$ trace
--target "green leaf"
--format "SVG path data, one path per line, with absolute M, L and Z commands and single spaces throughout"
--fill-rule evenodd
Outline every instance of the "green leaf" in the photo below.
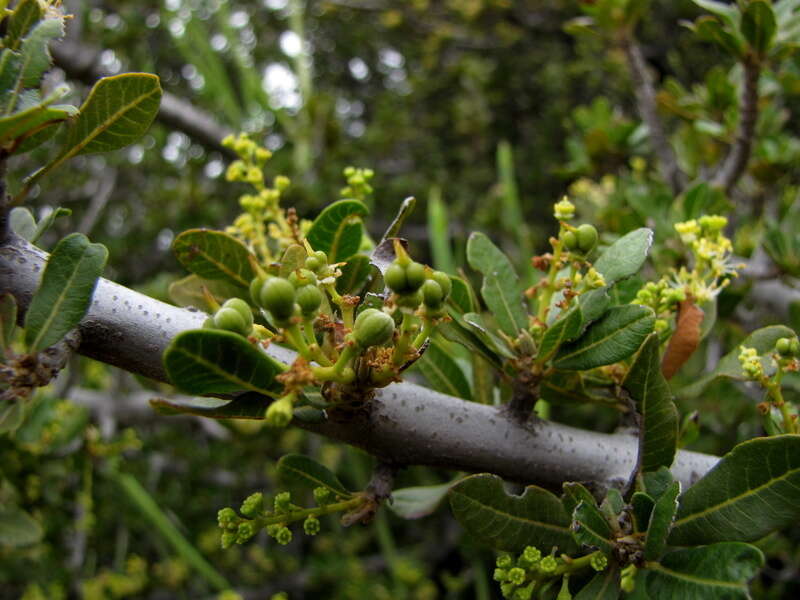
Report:
M 462 323 L 453 320 L 449 322 L 438 324 L 437 331 L 442 334 L 445 338 L 461 345 L 485 359 L 492 367 L 498 371 L 502 369 L 502 365 L 497 353 L 491 349 L 477 336 Z
M 452 356 L 452 352 L 447 352 L 438 341 L 433 340 L 419 360 L 415 363 L 433 389 L 446 394 L 468 400 L 472 399 L 470 385 L 461 368 Z
M 614 243 L 603 252 L 594 264 L 595 269 L 603 275 L 607 286 L 611 286 L 618 281 L 631 276 L 637 273 L 646 259 L 653 240 L 653 231 L 646 228 L 640 228 L 625 235 Z
M 316 218 L 306 236 L 307 240 L 315 250 L 326 252 L 330 263 L 343 262 L 359 251 L 363 235 L 362 218 L 370 213 L 368 208 L 358 200 L 347 199 L 335 202 L 326 207 Z
M 6 48 L 15 49 L 33 26 L 43 18 L 44 14 L 44 9 L 40 0 L 21 0 L 17 5 L 12 15 L 9 19 L 7 31 L 3 39 L 3 42 Z
M 629 370 L 622 385 L 628 392 L 636 404 L 637 411 L 641 416 L 640 433 L 640 472 L 656 471 L 663 466 L 668 467 L 672 464 L 677 449 L 679 417 L 669 387 L 661 372 L 658 334 L 654 333 L 647 340 L 639 352 Z
M 750 599 L 747 581 L 753 577 L 764 564 L 764 557 L 760 550 L 747 544 L 737 543 L 719 543 L 706 546 L 674 551 L 664 556 L 660 563 L 649 564 L 645 575 L 646 591 L 653 600 L 727 600 Z
M 597 505 L 595 498 L 587 488 L 578 482 L 565 482 L 562 486 L 563 492 L 561 500 L 568 514 L 572 515 L 576 507 L 582 502 L 589 504 Z
M 608 522 L 593 500 L 592 502 L 581 501 L 574 510 L 572 528 L 574 540 L 580 545 L 598 549 L 608 554 L 614 549 L 614 534 Z
M 32 134 L 49 124 L 64 121 L 74 116 L 78 112 L 77 108 L 70 105 L 59 105 L 51 106 L 52 103 L 61 98 L 68 89 L 65 85 L 40 103 L 18 112 L 0 119 L 0 146 L 5 147 L 18 139 Z
M 348 259 L 347 263 L 341 268 L 342 275 L 337 278 L 336 285 L 337 292 L 341 294 L 358 294 L 365 283 L 370 273 L 371 265 L 369 257 L 365 255 L 354 255 Z
M 303 268 L 308 255 L 306 249 L 302 245 L 296 244 L 291 244 L 284 252 L 280 262 L 280 268 L 278 274 L 280 277 L 287 278 L 290 274 L 298 269 Z
M 727 378 L 744 381 L 745 377 L 738 357 L 740 353 L 740 346 L 751 347 L 755 348 L 760 355 L 766 354 L 773 349 L 777 340 L 782 337 L 791 337 L 795 335 L 793 330 L 783 325 L 775 325 L 756 330 L 751 334 L 720 360 L 714 370 L 694 383 L 682 388 L 676 392 L 677 396 L 684 399 L 690 399 L 699 396 L 711 382 L 719 378 Z M 775 371 L 769 360 L 763 362 L 767 374 Z
M 435 512 L 454 483 L 446 483 L 441 485 L 429 486 L 421 486 L 397 489 L 392 492 L 391 501 L 387 506 L 397 515 L 405 519 L 418 519 L 429 515 Z
M 501 330 L 515 339 L 520 331 L 527 328 L 527 314 L 522 305 L 523 292 L 522 285 L 507 256 L 501 251 L 482 233 L 472 232 L 467 243 L 467 257 L 471 267 L 481 272 L 484 276 L 481 294 Z
M 462 322 L 481 339 L 490 348 L 498 354 L 506 358 L 515 358 L 516 355 L 504 338 L 496 333 L 496 328 L 488 324 L 480 314 L 474 313 L 463 314 Z
M 36 222 L 34 217 L 30 210 L 26 207 L 16 207 L 11 210 L 9 217 L 9 222 L 12 230 L 18 235 L 28 241 L 32 240 L 36 233 Z
M 207 329 L 184 331 L 174 338 L 165 351 L 164 362 L 167 374 L 174 385 L 186 393 L 202 395 L 232 394 L 244 391 L 251 391 L 268 396 L 276 397 L 283 387 L 275 378 L 285 367 L 251 344 L 241 336 L 228 331 Z
M 71 209 L 61 207 L 57 207 L 52 210 L 38 222 L 35 233 L 30 240 L 34 244 L 51 228 L 53 224 L 58 218 L 71 216 L 72 212 Z
M 631 499 L 631 511 L 634 518 L 634 528 L 636 532 L 644 532 L 647 530 L 655 503 L 654 497 L 644 492 L 635 492 Z
M 721 2 L 717 0 L 691 0 L 697 5 L 720 18 L 728 25 L 733 28 L 736 28 L 738 24 L 738 11 L 735 5 L 725 2 Z
M 15 506 L 5 506 L 0 509 L 0 547 L 19 548 L 32 545 L 38 542 L 42 539 L 44 533 L 39 523 L 23 510 Z
M 570 309 L 559 317 L 546 331 L 541 342 L 537 359 L 541 361 L 549 359 L 558 349 L 563 344 L 573 340 L 580 336 L 589 324 L 600 317 L 609 305 L 610 301 L 606 288 L 594 290 L 580 296 L 577 305 Z
M 781 435 L 767 438 L 757 438 L 739 444 L 710 471 L 680 497 L 680 507 L 668 541 L 674 545 L 691 545 L 722 541 L 753 541 L 799 520 L 800 510 L 797 493 L 800 488 L 800 435 Z
M 620 570 L 616 561 L 610 560 L 608 565 L 604 571 L 596 573 L 592 579 L 574 596 L 574 600 L 618 600 L 620 593 Z
M 649 307 L 637 305 L 625 305 L 611 308 L 601 318 L 590 325 L 582 336 L 575 341 L 561 346 L 554 360 L 554 366 L 559 369 L 574 370 L 586 370 L 601 366 L 615 363 L 633 354 L 652 331 L 655 323 L 655 315 Z
M 570 530 L 570 517 L 557 497 L 550 492 L 536 486 L 528 486 L 520 497 L 506 494 L 501 478 L 490 474 L 479 474 L 467 477 L 455 485 L 449 493 L 451 507 L 455 517 L 467 531 L 497 549 L 511 551 L 520 551 L 530 544 L 544 549 L 557 546 L 560 552 L 570 553 L 576 548 Z
M 167 415 L 187 414 L 216 419 L 248 419 L 259 420 L 264 419 L 270 400 L 262 395 L 254 392 L 246 392 L 229 401 L 213 398 L 205 398 L 199 397 L 188 400 L 179 400 L 164 398 L 154 398 L 150 400 L 151 407 L 160 414 Z
M 60 154 L 50 163 L 40 169 L 26 180 L 27 189 L 44 174 L 59 166 L 72 157 L 83 154 L 112 151 L 137 141 L 149 128 L 158 111 L 162 92 L 157 75 L 141 73 L 127 73 L 101 79 L 96 82 L 80 109 L 79 115 L 71 124 Z
M 427 225 L 429 234 L 429 244 L 434 268 L 449 273 L 455 272 L 454 259 L 450 240 L 449 227 L 450 220 L 446 203 L 442 200 L 441 188 L 437 186 L 432 186 L 429 193 L 427 207 Z
M 200 309 L 208 313 L 214 312 L 214 308 L 207 300 L 202 288 L 204 287 L 219 304 L 232 297 L 241 297 L 251 302 L 248 291 L 240 286 L 221 279 L 215 280 L 204 279 L 193 274 L 173 282 L 168 289 L 168 295 L 172 302 L 181 307 L 187 307 L 192 306 Z
M 704 16 L 697 19 L 691 27 L 691 28 L 701 40 L 711 42 L 734 57 L 741 57 L 744 53 L 744 45 L 742 40 L 738 36 L 733 34 L 720 23 L 716 18 L 708 16 Z
M 677 499 L 680 492 L 680 482 L 675 481 L 654 505 L 648 524 L 644 552 L 645 560 L 652 561 L 658 560 L 664 552 L 669 532 L 678 507 Z
M 312 488 L 321 487 L 326 488 L 335 495 L 342 498 L 352 497 L 352 493 L 346 490 L 338 478 L 328 468 L 306 456 L 297 454 L 289 454 L 283 456 L 277 463 L 277 472 L 284 480 L 303 484 Z
M 29 351 L 38 352 L 58 342 L 72 329 L 77 326 L 88 310 L 95 288 L 108 256 L 108 251 L 103 245 L 90 243 L 84 235 L 75 233 L 66 237 L 59 242 L 49 258 L 39 287 L 31 301 L 25 320 L 25 341 Z
M 669 490 L 674 480 L 672 473 L 667 466 L 663 466 L 656 470 L 644 473 L 642 478 L 645 491 L 652 497 L 657 500 Z
M 22 424 L 25 417 L 25 403 L 18 401 L 0 403 L 0 434 L 5 434 L 13 432 L 19 428 Z
M 762 55 L 766 54 L 770 47 L 777 31 L 777 26 L 775 16 L 769 3 L 762 0 L 751 0 L 747 5 L 742 13 L 740 29 L 744 37 L 755 51 Z
M 473 295 L 467 283 L 459 277 L 450 276 L 452 287 L 451 292 L 448 298 L 448 302 L 457 310 L 458 314 L 464 314 L 477 311 L 477 308 L 473 300 Z
M 232 284 L 247 288 L 255 276 L 250 260 L 252 254 L 244 244 L 227 233 L 206 229 L 190 229 L 178 235 L 173 242 L 173 251 L 183 266 L 193 273 L 205 279 L 218 280 L 222 279 Z
M 14 296 L 9 293 L 5 293 L 0 296 L 0 363 L 3 359 L 2 354 L 5 349 L 9 348 L 12 342 L 17 322 L 17 304 Z

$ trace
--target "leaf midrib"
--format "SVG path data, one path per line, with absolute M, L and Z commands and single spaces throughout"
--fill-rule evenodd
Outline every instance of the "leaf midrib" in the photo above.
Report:
M 746 585 L 742 583 L 729 582 L 712 579 L 705 579 L 692 575 L 671 570 L 658 563 L 647 563 L 647 569 L 666 574 L 672 577 L 693 583 L 698 585 L 718 587 L 729 589 L 742 590 L 746 590 Z
M 650 312 L 646 312 L 635 319 L 628 322 L 621 327 L 613 330 L 611 333 L 586 346 L 582 346 L 573 352 L 559 357 L 556 361 L 561 362 L 587 352 L 615 336 L 623 333 L 627 329 L 644 319 L 651 317 Z
M 186 348 L 178 346 L 175 350 L 205 367 L 213 373 L 238 385 L 242 385 L 246 389 L 269 396 L 273 398 L 277 398 L 277 394 L 271 391 L 259 387 L 227 371 L 221 369 L 214 363 L 207 360 L 200 355 L 194 353 Z

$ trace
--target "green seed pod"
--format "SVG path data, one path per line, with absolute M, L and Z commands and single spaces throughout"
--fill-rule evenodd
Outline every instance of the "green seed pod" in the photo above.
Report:
M 322 303 L 323 297 L 322 293 L 316 285 L 306 285 L 298 289 L 296 295 L 296 301 L 304 315 L 311 315 L 317 311 Z
M 253 326 L 253 313 L 251 307 L 243 300 L 239 298 L 231 298 L 222 305 L 222 308 L 230 308 L 236 310 L 241 315 L 245 322 L 248 330 Z
M 354 325 L 354 335 L 356 343 L 363 348 L 385 344 L 392 339 L 395 325 L 391 316 L 377 309 L 370 308 L 363 311 L 358 315 Z
M 246 335 L 249 333 L 250 329 L 241 314 L 235 308 L 223 307 L 215 313 L 213 319 L 215 328 L 230 331 Z
M 583 224 L 578 227 L 576 234 L 579 249 L 583 252 L 586 253 L 590 252 L 596 245 L 598 240 L 598 233 L 595 227 L 590 224 Z
M 260 306 L 260 293 L 261 289 L 267 278 L 263 277 L 255 277 L 251 282 L 249 287 L 250 297 L 252 301 L 255 305 Z
M 416 262 L 411 262 L 406 268 L 406 275 L 408 290 L 406 290 L 412 292 L 421 288 L 425 281 L 426 277 L 424 265 Z
M 444 298 L 444 294 L 441 286 L 434 279 L 428 279 L 423 285 L 421 289 L 423 297 L 423 301 L 426 306 L 432 309 L 437 309 L 441 307 Z
M 316 285 L 317 281 L 316 275 L 310 269 L 299 269 L 294 271 L 288 276 L 288 280 L 297 288 L 299 288 L 308 285 Z
M 775 347 L 776 350 L 780 355 L 785 357 L 791 355 L 791 340 L 788 338 L 781 338 L 776 341 Z
M 290 318 L 294 312 L 295 292 L 295 288 L 288 280 L 278 277 L 274 277 L 267 280 L 262 286 L 259 297 L 261 306 L 268 310 L 276 319 L 282 320 Z
M 437 283 L 438 283 L 442 290 L 445 299 L 450 295 L 452 288 L 452 282 L 449 276 L 445 273 L 441 271 L 434 271 L 432 275 L 432 279 Z
M 575 232 L 571 231 L 566 231 L 562 236 L 562 242 L 567 250 L 575 250 L 578 246 L 578 240 Z
M 400 294 L 405 292 L 408 286 L 405 269 L 400 265 L 395 262 L 388 267 L 384 275 L 384 280 L 387 286 L 394 292 Z

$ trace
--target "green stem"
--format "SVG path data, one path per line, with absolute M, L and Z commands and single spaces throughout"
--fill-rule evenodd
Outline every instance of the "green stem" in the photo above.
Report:
M 267 517 L 258 517 L 254 520 L 259 527 L 265 527 L 275 524 L 286 524 L 305 519 L 310 516 L 317 517 L 357 508 L 367 500 L 362 496 L 357 496 L 342 502 L 328 504 L 324 506 L 292 511 Z
M 402 365 L 405 361 L 408 350 L 411 340 L 411 326 L 414 316 L 410 313 L 404 312 L 400 331 L 400 335 L 396 344 L 393 356 L 393 364 L 396 366 Z
M 433 329 L 433 324 L 429 318 L 423 318 L 423 323 L 421 329 L 419 333 L 413 342 L 413 347 L 418 350 L 430 335 Z
M 559 240 L 554 246 L 554 253 L 547 278 L 547 285 L 541 293 L 539 299 L 538 312 L 537 317 L 541 323 L 545 323 L 550 304 L 554 291 L 555 279 L 559 270 L 558 266 L 562 255 L 562 246 L 560 239 L 564 228 L 562 224 L 558 233 Z
M 314 358 L 306 342 L 298 324 L 296 322 L 292 322 L 291 324 L 284 328 L 285 333 L 288 340 L 291 343 L 301 356 L 307 360 L 313 360 Z

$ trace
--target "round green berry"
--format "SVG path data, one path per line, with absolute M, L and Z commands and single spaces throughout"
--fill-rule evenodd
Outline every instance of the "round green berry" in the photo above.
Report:
M 434 271 L 432 274 L 432 278 L 441 288 L 443 293 L 443 297 L 446 298 L 450 295 L 452 288 L 452 282 L 449 276 L 445 273 L 441 271 Z
M 213 320 L 216 328 L 246 335 L 250 332 L 250 328 L 238 311 L 232 308 L 223 307 L 215 313 Z
M 800 356 L 800 340 L 796 337 L 791 339 L 790 344 L 790 354 L 795 357 Z
M 391 316 L 377 309 L 371 308 L 363 311 L 358 315 L 354 325 L 354 335 L 356 343 L 363 348 L 385 344 L 392 339 L 395 325 Z
M 563 233 L 561 240 L 564 246 L 567 250 L 575 250 L 578 246 L 578 240 L 575 232 L 569 230 Z
M 243 318 L 249 330 L 253 323 L 253 313 L 249 304 L 244 300 L 240 298 L 231 298 L 222 305 L 222 308 L 228 308 L 236 310 Z
M 424 283 L 422 287 L 423 301 L 426 306 L 433 309 L 437 309 L 441 307 L 444 297 L 443 291 L 440 285 L 431 278 Z
M 416 262 L 412 262 L 406 267 L 405 271 L 407 283 L 407 291 L 412 292 L 421 288 L 426 279 L 425 267 L 421 264 Z
M 299 288 L 308 285 L 315 285 L 317 282 L 317 278 L 313 271 L 306 269 L 297 269 L 288 276 L 288 280 L 297 288 Z
M 400 265 L 396 263 L 392 263 L 387 269 L 384 275 L 384 279 L 386 286 L 394 292 L 399 294 L 403 293 L 407 290 L 408 284 L 406 274 L 406 270 Z
M 776 351 L 782 356 L 789 356 L 791 353 L 791 340 L 788 338 L 781 338 L 776 341 L 775 347 Z
M 294 312 L 295 292 L 295 288 L 288 280 L 278 277 L 274 277 L 267 280 L 263 285 L 259 294 L 260 304 L 271 313 L 277 319 L 283 320 L 291 317 Z
M 323 265 L 323 264 L 317 257 L 313 256 L 308 256 L 305 261 L 305 268 L 315 272 L 319 270 Z
M 254 305 L 260 306 L 260 293 L 263 286 L 267 278 L 263 277 L 255 277 L 251 282 L 249 286 L 250 297 Z
M 419 289 L 416 292 L 408 293 L 402 295 L 398 295 L 397 300 L 397 305 L 404 308 L 415 309 L 422 303 L 423 299 L 422 293 Z
M 311 315 L 317 311 L 322 303 L 323 299 L 322 293 L 316 285 L 306 285 L 298 289 L 296 295 L 296 301 L 304 315 Z
M 582 252 L 587 253 L 591 251 L 596 246 L 598 239 L 598 233 L 596 228 L 590 224 L 582 224 L 577 229 L 576 234 L 578 247 Z

